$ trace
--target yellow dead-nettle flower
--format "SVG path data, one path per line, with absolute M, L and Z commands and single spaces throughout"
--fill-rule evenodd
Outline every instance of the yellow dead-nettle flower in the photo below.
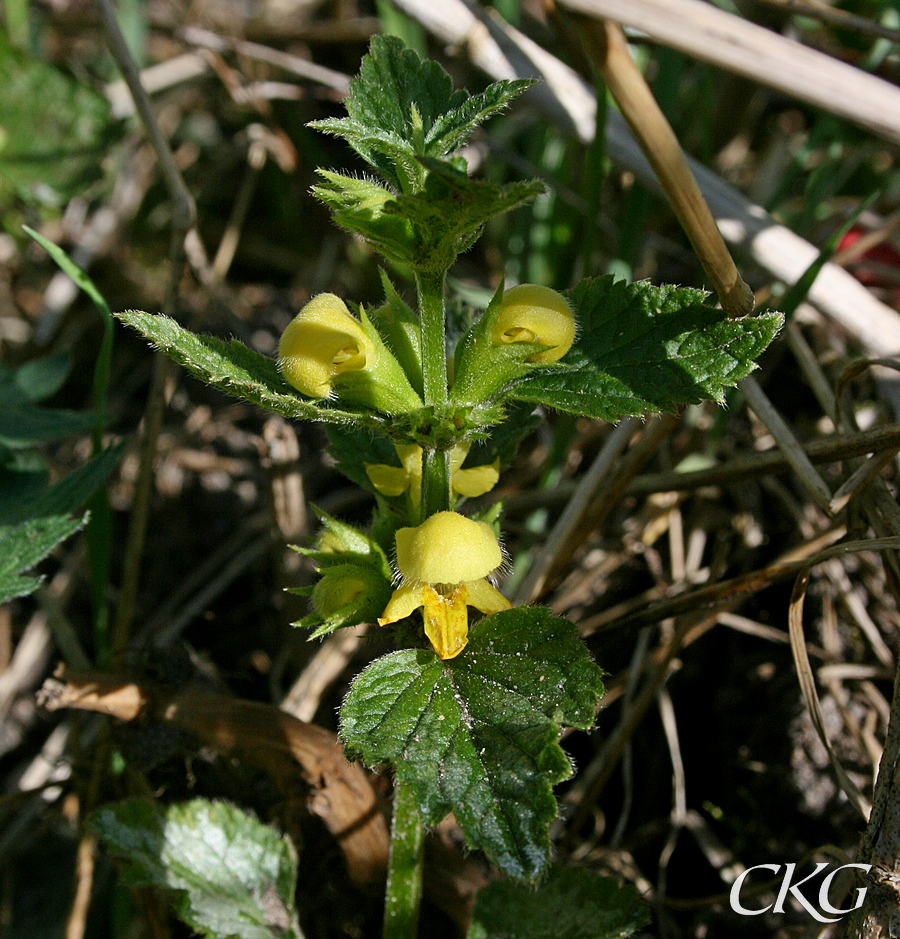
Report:
M 422 606 L 426 634 L 440 659 L 451 659 L 460 653 L 467 643 L 468 625 L 467 605 L 487 614 L 509 609 L 511 605 L 486 578 L 501 565 L 504 556 L 491 526 L 445 510 L 434 515 L 417 527 L 399 529 L 396 534 L 396 565 L 402 579 L 377 623 L 382 626 L 404 619 Z
M 343 301 L 334 294 L 323 293 L 310 300 L 287 327 L 280 340 L 278 364 L 287 382 L 304 394 L 316 398 L 326 398 L 330 394 L 333 380 L 342 373 L 372 368 L 377 351 L 359 322 L 350 313 Z
M 378 492 L 388 496 L 399 496 L 409 489 L 413 504 L 420 505 L 421 496 L 423 452 L 421 446 L 412 445 L 394 445 L 402 466 L 398 467 L 381 464 L 364 464 L 370 480 Z M 449 457 L 452 489 L 461 496 L 474 497 L 485 494 L 495 486 L 499 478 L 499 458 L 492 463 L 465 469 L 461 469 L 472 443 L 465 440 L 450 450 Z
M 524 284 L 512 288 L 504 293 L 499 313 L 491 331 L 491 341 L 496 345 L 519 343 L 534 343 L 551 347 L 528 357 L 527 362 L 545 364 L 557 361 L 567 353 L 573 344 L 576 333 L 576 322 L 570 306 L 563 296 L 550 288 L 536 285 Z

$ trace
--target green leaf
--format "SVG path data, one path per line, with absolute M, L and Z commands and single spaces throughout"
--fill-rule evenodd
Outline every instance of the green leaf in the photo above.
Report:
M 40 234 L 27 226 L 22 226 L 27 234 L 41 245 L 60 268 L 96 305 L 104 319 L 111 320 L 112 312 L 105 299 L 89 277 L 66 253 L 63 249 Z
M 384 177 L 400 188 L 419 188 L 424 174 L 422 167 L 416 161 L 416 152 L 412 145 L 394 132 L 372 127 L 350 118 L 331 118 L 313 122 L 309 125 L 319 131 L 341 137 L 369 163 L 378 168 Z
M 265 409 L 293 419 L 310 419 L 336 423 L 349 422 L 371 427 L 384 427 L 384 421 L 377 415 L 366 412 L 347 411 L 318 404 L 298 396 L 282 377 L 275 361 L 255 352 L 235 339 L 229 343 L 215 337 L 196 334 L 185 329 L 168 317 L 136 311 L 117 313 L 117 318 L 135 329 L 172 359 L 185 367 L 200 379 L 227 394 L 255 404 Z
M 644 283 L 626 284 L 609 275 L 584 281 L 567 293 L 580 325 L 580 336 L 571 350 L 557 365 L 537 369 L 513 388 L 509 397 L 541 404 L 580 415 L 611 420 L 652 411 L 670 411 L 681 405 L 708 399 L 723 402 L 725 388 L 732 386 L 756 368 L 754 361 L 776 336 L 784 320 L 781 314 L 775 313 L 730 320 L 723 311 L 706 305 L 702 291 Z
M 422 59 L 395 37 L 374 36 L 369 51 L 362 61 L 359 75 L 350 82 L 350 94 L 344 103 L 349 117 L 311 123 L 312 127 L 343 136 L 354 149 L 399 189 L 412 182 L 402 176 L 403 167 L 414 170 L 408 159 L 415 155 L 424 155 L 424 140 L 440 116 L 460 106 L 468 98 L 464 91 L 454 91 L 450 77 L 437 63 Z M 394 160 L 385 153 L 388 149 L 400 154 L 400 174 Z
M 50 486 L 7 500 L 5 492 L 0 495 L 0 524 L 13 525 L 35 518 L 67 515 L 80 509 L 109 476 L 124 451 L 126 444 L 122 443 L 102 451 L 99 455 Z
M 383 213 L 399 215 L 412 226 L 417 238 L 412 250 L 413 260 L 408 263 L 421 270 L 446 270 L 460 254 L 474 243 L 486 221 L 523 203 L 544 191 L 544 184 L 537 180 L 523 181 L 500 185 L 469 178 L 464 170 L 444 161 L 422 157 L 421 161 L 428 171 L 423 191 L 415 194 L 403 193 L 384 205 Z
M 462 146 L 474 130 L 489 117 L 505 108 L 512 99 L 537 83 L 532 79 L 501 80 L 492 84 L 482 93 L 469 97 L 459 106 L 441 115 L 427 134 L 425 140 L 425 156 L 440 157 L 450 154 Z
M 570 775 L 571 766 L 557 739 L 562 725 L 590 728 L 602 689 L 601 673 L 577 637 L 574 625 L 542 608 L 519 607 L 485 618 L 471 629 L 468 647 L 457 658 L 442 662 L 431 650 L 404 650 L 378 659 L 355 679 L 341 709 L 342 735 L 350 752 L 361 756 L 370 765 L 391 761 L 399 778 L 413 787 L 425 824 L 436 825 L 450 810 L 454 811 L 471 849 L 482 849 L 509 875 L 533 879 L 544 869 L 550 850 L 548 827 L 557 812 L 552 786 Z
M 147 800 L 133 799 L 101 808 L 90 817 L 89 827 L 117 853 L 125 858 L 124 878 L 131 886 L 151 886 L 175 891 L 175 911 L 188 926 L 211 939 L 300 939 L 294 904 L 297 864 L 291 845 L 283 835 L 232 805 L 199 799 L 165 808 Z
M 0 33 L 0 197 L 4 187 L 31 201 L 60 205 L 86 183 L 99 177 L 102 153 L 111 137 L 110 108 L 106 98 L 87 85 L 77 82 L 49 63 L 11 48 L 6 38 Z
M 0 392 L 7 402 L 14 400 L 34 403 L 39 402 L 54 395 L 62 386 L 70 372 L 72 363 L 69 353 L 57 353 L 29 361 L 14 370 L 5 369 L 0 376 Z
M 586 869 L 554 865 L 536 887 L 508 881 L 495 881 L 478 893 L 467 939 L 623 939 L 649 923 L 649 909 L 636 890 L 630 887 L 620 887 L 615 880 Z
M 416 236 L 412 226 L 395 212 L 387 212 L 387 206 L 394 205 L 394 194 L 371 180 L 357 178 L 330 171 L 319 169 L 318 174 L 325 180 L 325 184 L 313 187 L 313 194 L 329 207 L 337 224 L 347 230 L 363 236 L 378 251 L 386 258 L 402 264 L 412 264 L 415 260 L 415 248 Z
M 48 408 L 14 403 L 5 403 L 0 410 L 0 443 L 10 447 L 19 447 L 30 446 L 80 434 L 91 430 L 94 423 L 94 413 Z
M 32 593 L 40 584 L 43 578 L 20 576 L 21 572 L 26 571 L 42 560 L 59 544 L 83 526 L 88 518 L 72 518 L 67 514 L 35 518 L 18 524 L 0 524 L 0 603 Z
M 375 36 L 361 64 L 359 76 L 351 81 L 350 94 L 345 103 L 348 116 L 311 122 L 310 127 L 344 138 L 350 146 L 400 190 L 406 192 L 420 192 L 424 179 L 423 167 L 415 161 L 417 157 L 443 157 L 458 149 L 479 124 L 508 105 L 509 101 L 535 83 L 530 80 L 501 81 L 491 85 L 481 94 L 470 97 L 465 91 L 454 91 L 450 77 L 437 63 L 425 60 L 395 37 Z

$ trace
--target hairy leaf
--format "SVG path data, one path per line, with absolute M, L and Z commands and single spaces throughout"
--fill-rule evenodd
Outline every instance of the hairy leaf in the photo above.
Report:
M 670 411 L 681 405 L 708 399 L 721 402 L 725 391 L 756 368 L 754 361 L 775 337 L 784 320 L 779 312 L 730 320 L 723 311 L 704 304 L 704 293 L 693 289 L 620 282 L 609 275 L 583 282 L 567 293 L 579 323 L 580 335 L 570 352 L 557 365 L 536 370 L 512 389 L 509 397 L 547 405 L 568 412 L 609 420 L 656 411 Z
M 199 799 L 165 808 L 147 800 L 134 799 L 100 808 L 90 817 L 90 827 L 127 861 L 123 877 L 133 886 L 154 886 L 175 891 L 175 909 L 183 921 L 209 939 L 288 939 L 300 936 L 293 907 L 297 866 L 292 847 L 285 837 L 235 806 Z
M 309 126 L 342 136 L 369 163 L 374 166 L 399 189 L 408 186 L 414 181 L 404 175 L 405 170 L 417 176 L 419 172 L 409 161 L 410 156 L 424 155 L 424 140 L 439 117 L 461 105 L 468 97 L 464 91 L 454 91 L 450 77 L 438 63 L 422 59 L 394 36 L 374 36 L 369 51 L 362 61 L 359 75 L 350 82 L 350 94 L 345 102 L 348 118 L 314 122 Z
M 480 94 L 469 97 L 460 105 L 440 116 L 426 135 L 425 155 L 438 158 L 448 155 L 463 145 L 473 131 L 490 116 L 504 109 L 512 99 L 537 83 L 532 79 L 501 80 L 492 84 Z
M 289 418 L 308 419 L 337 423 L 349 422 L 372 427 L 383 427 L 383 420 L 375 414 L 342 410 L 314 403 L 297 395 L 281 376 L 275 361 L 255 352 L 235 339 L 229 343 L 215 337 L 191 333 L 166 316 L 149 314 L 139 311 L 127 311 L 116 314 L 119 319 L 138 331 L 154 345 L 203 381 L 223 392 Z
M 471 247 L 487 220 L 518 206 L 544 191 L 544 184 L 535 180 L 498 185 L 468 178 L 465 171 L 447 162 L 430 158 L 422 158 L 422 162 L 428 171 L 423 192 L 415 194 L 399 194 L 394 201 L 385 205 L 383 212 L 402 216 L 414 229 L 416 236 L 413 265 L 423 270 L 444 270 L 452 264 L 458 254 Z
M 479 892 L 476 899 L 472 922 L 466 939 L 623 939 L 649 923 L 649 910 L 637 891 L 630 887 L 620 887 L 615 880 L 586 869 L 554 865 L 536 887 L 509 881 L 496 881 Z
M 561 726 L 590 727 L 602 689 L 601 673 L 577 638 L 574 625 L 540 608 L 516 608 L 485 618 L 471 629 L 468 648 L 457 658 L 442 662 L 431 650 L 404 650 L 378 659 L 356 678 L 341 710 L 342 735 L 349 749 L 372 765 L 390 760 L 398 776 L 414 789 L 425 823 L 434 825 L 453 810 L 471 848 L 484 850 L 507 874 L 534 879 L 547 862 L 549 851 L 548 827 L 557 812 L 552 786 L 571 774 L 569 762 L 557 741 Z

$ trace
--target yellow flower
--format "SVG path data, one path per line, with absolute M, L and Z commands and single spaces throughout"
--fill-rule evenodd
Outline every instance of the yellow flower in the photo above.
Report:
M 361 309 L 361 321 L 352 316 L 343 301 L 334 294 L 326 293 L 312 298 L 287 327 L 280 340 L 278 365 L 286 381 L 305 395 L 321 399 L 328 398 L 336 384 L 341 397 L 393 414 L 414 411 L 422 406 L 421 399 L 412 387 L 400 364 L 386 346 Z
M 287 327 L 280 340 L 278 364 L 287 382 L 307 396 L 318 398 L 329 397 L 334 379 L 343 372 L 361 370 L 374 364 L 376 349 L 360 324 L 350 313 L 343 301 L 334 294 L 322 293 L 309 301 Z
M 398 496 L 409 489 L 413 504 L 419 506 L 421 499 L 422 463 L 422 447 L 411 445 L 394 445 L 402 466 L 398 467 L 381 464 L 364 464 L 370 480 L 377 491 L 388 496 Z M 449 451 L 449 459 L 452 489 L 461 496 L 476 497 L 485 494 L 495 486 L 499 478 L 499 457 L 493 463 L 464 469 L 461 469 L 472 443 L 464 440 Z
M 446 511 L 433 515 L 418 527 L 399 529 L 396 534 L 396 564 L 402 579 L 378 621 L 381 627 L 407 617 L 422 606 L 426 634 L 440 659 L 451 659 L 460 653 L 467 643 L 468 625 L 467 605 L 487 614 L 509 609 L 511 604 L 485 579 L 502 564 L 503 556 L 493 529 L 485 523 L 469 519 L 457 513 Z
M 527 363 L 546 364 L 556 361 L 564 356 L 572 346 L 576 333 L 576 323 L 570 306 L 563 296 L 550 288 L 536 285 L 524 284 L 512 288 L 504 293 L 500 310 L 491 332 L 491 340 L 494 345 L 518 343 L 533 343 L 551 347 L 526 358 Z

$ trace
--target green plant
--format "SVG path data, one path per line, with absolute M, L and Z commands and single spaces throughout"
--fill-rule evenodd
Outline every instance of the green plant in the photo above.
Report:
M 562 294 L 532 284 L 498 292 L 448 350 L 446 280 L 453 261 L 476 241 L 486 221 L 538 195 L 544 187 L 534 180 L 498 185 L 470 178 L 456 152 L 474 128 L 528 88 L 530 81 L 498 82 L 476 96 L 453 90 L 448 74 L 389 38 L 376 38 L 351 88 L 346 118 L 318 121 L 312 126 L 345 139 L 380 177 L 360 178 L 324 170 L 315 191 L 342 227 L 363 237 L 385 259 L 410 269 L 416 285 L 416 308 L 406 304 L 384 274 L 385 304 L 355 317 L 338 297 L 324 293 L 304 307 L 283 337 L 277 364 L 242 345 L 190 333 L 170 319 L 132 310 L 119 317 L 207 383 L 280 414 L 326 423 L 341 470 L 375 495 L 377 509 L 367 533 L 323 515 L 324 532 L 308 554 L 323 576 L 312 592 L 313 612 L 299 624 L 315 628 L 314 636 L 374 619 L 392 631 L 398 649 L 374 662 L 355 678 L 341 710 L 341 733 L 349 754 L 393 767 L 395 782 L 393 833 L 384 936 L 415 936 L 421 887 L 423 831 L 453 810 L 471 849 L 481 849 L 507 876 L 533 882 L 547 874 L 551 848 L 549 826 L 557 812 L 553 789 L 572 769 L 558 741 L 562 727 L 590 728 L 603 689 L 602 676 L 570 622 L 539 607 L 512 607 L 489 579 L 503 564 L 497 510 L 470 517 L 460 512 L 462 498 L 489 491 L 513 446 L 522 406 L 538 405 L 608 421 L 710 399 L 722 401 L 725 390 L 748 374 L 783 322 L 779 313 L 731 319 L 696 290 L 618 282 L 611 276 L 587 279 Z M 642 913 L 590 930 L 591 910 L 584 906 L 574 936 L 626 935 L 642 922 Z M 550 874 L 544 902 L 564 908 L 581 889 L 564 890 L 566 875 Z M 635 897 L 610 891 L 609 909 L 631 910 Z M 498 902 L 512 915 L 522 900 L 514 891 Z M 472 936 L 503 935 L 482 921 Z M 468 449 L 478 441 L 478 460 L 467 468 Z M 487 614 L 470 628 L 468 607 Z

